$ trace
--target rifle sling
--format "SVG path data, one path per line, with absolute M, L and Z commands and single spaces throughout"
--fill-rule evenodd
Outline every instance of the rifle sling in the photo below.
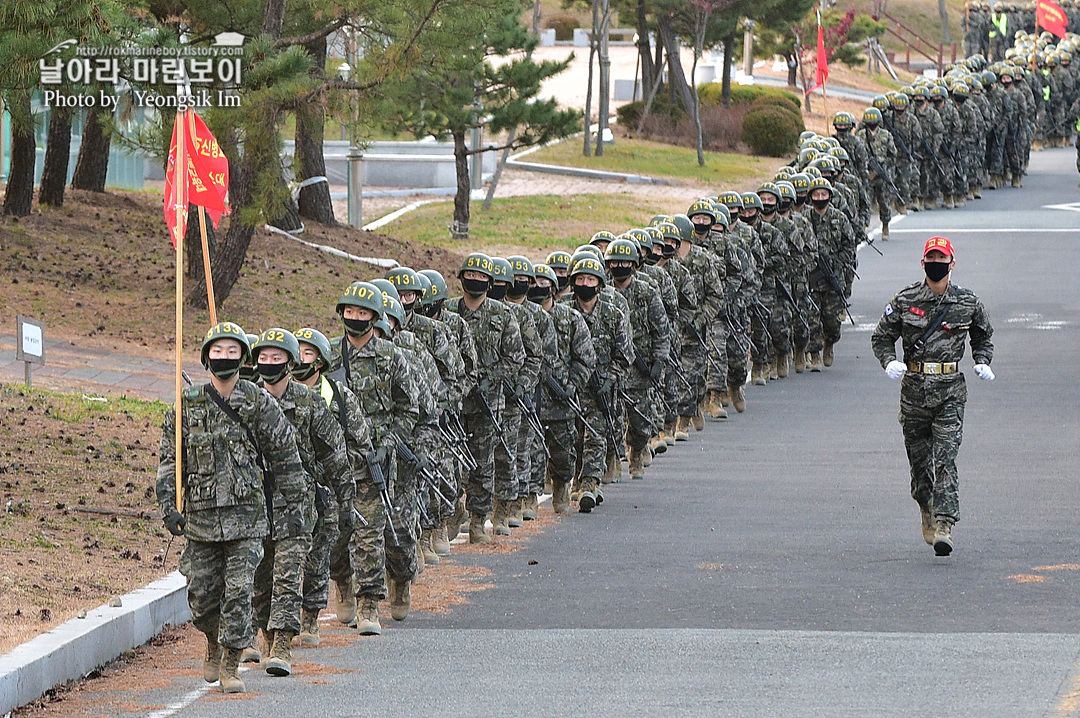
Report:
M 273 519 L 272 515 L 274 486 L 274 477 L 267 469 L 261 448 L 252 431 L 236 409 L 229 404 L 226 400 L 213 386 L 208 384 L 206 388 L 206 394 L 231 420 L 239 425 L 244 431 L 256 452 L 256 461 L 263 475 L 263 488 L 266 511 L 271 537 L 273 533 Z

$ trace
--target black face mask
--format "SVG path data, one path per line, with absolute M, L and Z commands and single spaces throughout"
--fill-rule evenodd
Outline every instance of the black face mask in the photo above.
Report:
M 426 316 L 433 318 L 439 315 L 441 311 L 444 301 L 445 300 L 441 299 L 436 301 L 432 304 L 427 307 L 425 312 Z
M 547 287 L 533 286 L 528 289 L 528 299 L 534 303 L 541 304 L 550 297 L 551 287 Z
M 258 373 L 254 366 L 245 365 L 240 367 L 239 372 L 240 379 L 255 382 L 258 378 Z M 218 377 L 220 378 L 227 379 L 227 377 Z M 210 372 L 214 373 L 212 368 Z
M 791 199 L 784 199 L 779 202 L 778 209 L 779 213 L 784 213 L 788 212 L 791 208 L 793 203 Z
M 650 251 L 649 253 L 644 255 L 644 260 L 647 265 L 654 266 L 661 259 L 661 255 L 655 255 Z
M 746 224 L 750 226 L 754 226 L 757 222 L 759 217 L 757 213 L 749 216 L 740 215 L 740 220 Z
M 877 122 L 864 121 L 864 126 L 872 131 L 877 129 L 879 125 Z
M 619 281 L 622 281 L 630 277 L 634 271 L 634 267 L 623 266 L 618 267 L 611 267 L 609 270 L 613 278 Z
M 762 209 L 761 214 L 767 217 L 772 216 L 777 210 L 777 204 L 764 204 Z
M 529 283 L 527 279 L 525 280 L 515 280 L 512 288 L 508 289 L 507 294 L 512 297 L 519 298 L 526 296 L 529 290 Z
M 938 262 L 924 261 L 924 269 L 926 276 L 932 281 L 940 281 L 948 275 L 951 262 Z
M 823 209 L 827 208 L 832 198 L 827 198 L 825 199 L 812 199 L 811 202 L 813 206 L 817 209 Z
M 587 303 L 593 300 L 597 295 L 599 291 L 599 286 L 590 286 L 578 284 L 572 285 L 572 290 L 577 299 L 584 303 Z
M 676 245 L 671 245 L 665 244 L 662 249 L 662 253 L 664 257 L 670 258 L 676 255 L 678 248 Z
M 402 301 L 402 307 L 406 315 L 411 314 L 417 306 L 417 302 L 415 300 L 407 304 Z
M 962 96 L 956 96 L 958 97 L 954 97 L 954 101 L 959 105 L 962 105 L 965 101 L 966 103 L 967 98 Z
M 847 126 L 842 127 L 835 127 L 837 134 L 841 136 L 845 136 L 849 132 L 851 128 Z
M 285 379 L 289 372 L 289 364 L 287 362 L 279 364 L 266 364 L 260 363 L 256 365 L 259 374 L 266 385 L 274 385 Z
M 804 194 L 797 194 L 796 196 L 795 203 L 796 207 L 802 207 L 806 203 L 808 195 Z
M 308 380 L 318 372 L 318 361 L 315 362 L 303 363 L 296 365 L 291 372 L 294 379 L 303 382 Z
M 464 290 L 470 297 L 477 298 L 485 294 L 489 289 L 489 280 L 467 279 L 462 279 L 462 285 Z
M 695 233 L 702 236 L 706 235 L 709 231 L 713 225 L 708 224 L 694 223 L 694 229 Z
M 558 291 L 561 292 L 565 290 L 569 285 L 569 276 L 557 276 L 558 286 Z
M 357 337 L 364 335 L 371 329 L 372 319 L 351 319 L 343 318 L 344 331 L 350 336 Z
M 210 358 L 207 360 L 209 372 L 215 377 L 223 381 L 229 380 L 240 371 L 242 359 L 238 358 L 234 359 L 218 358 Z
M 502 301 L 505 297 L 509 288 L 509 285 L 502 283 L 494 283 L 488 291 L 488 297 L 495 300 Z

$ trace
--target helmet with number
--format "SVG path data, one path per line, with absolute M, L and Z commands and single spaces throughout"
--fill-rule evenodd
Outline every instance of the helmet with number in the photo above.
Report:
M 208 353 L 211 345 L 216 341 L 223 339 L 234 340 L 240 344 L 242 353 L 241 364 L 249 363 L 251 356 L 251 347 L 249 337 L 240 326 L 232 322 L 221 322 L 212 326 L 205 335 L 202 343 L 200 356 L 203 367 L 208 367 Z
M 834 137 L 825 137 L 821 139 L 819 144 L 824 147 L 823 151 L 827 152 L 833 148 L 841 146 L 839 141 Z
M 833 126 L 838 129 L 846 128 L 850 128 L 854 126 L 856 121 L 854 116 L 852 113 L 845 111 L 835 113 L 833 120 Z
M 399 302 L 400 302 L 400 296 L 396 288 L 389 280 L 383 279 L 374 279 L 370 281 L 372 284 L 380 289 L 385 295 L 389 295 Z
M 929 89 L 929 96 L 930 100 L 935 102 L 944 100 L 948 94 L 946 88 L 936 85 Z
M 890 100 L 892 106 L 894 110 L 900 110 L 908 108 L 910 104 L 910 98 L 906 93 L 898 92 Z
M 298 342 L 309 344 L 315 348 L 319 355 L 319 360 L 324 363 L 324 367 L 330 367 L 332 360 L 332 349 L 329 339 L 321 332 L 312 328 L 300 328 L 293 334 Z
M 514 255 L 507 258 L 510 264 L 513 276 L 523 275 L 533 279 L 536 276 L 533 264 L 528 258 L 520 255 Z
M 590 240 L 589 244 L 596 244 L 600 242 L 606 242 L 610 243 L 616 239 L 615 235 L 609 231 L 603 230 L 594 234 Z
M 756 191 L 756 196 L 760 196 L 763 193 L 768 193 L 774 195 L 778 200 L 780 197 L 780 191 L 778 186 L 773 182 L 764 182 Z
M 560 249 L 549 254 L 545 260 L 545 264 L 546 264 L 553 269 L 569 269 L 571 254 Z
M 430 280 L 431 286 L 430 292 L 426 292 L 424 297 L 425 303 L 432 303 L 449 298 L 449 291 L 444 278 L 438 270 L 426 269 L 419 272 L 420 275 Z
M 594 245 L 586 244 L 576 248 L 569 262 L 569 266 L 573 266 L 574 258 L 583 253 L 592 255 L 602 262 L 603 260 L 603 251 Z
M 799 140 L 800 143 L 808 139 L 816 137 L 816 133 L 814 131 L 806 130 L 799 134 Z
M 402 305 L 399 299 L 393 296 L 388 293 L 384 293 L 383 298 L 383 318 L 390 317 L 395 318 L 397 327 L 403 326 L 405 319 L 405 313 Z
M 830 151 L 831 156 L 841 163 L 841 170 L 843 167 L 843 163 L 850 162 L 850 156 L 846 149 L 841 146 Z
M 678 214 L 673 217 L 672 223 L 678 228 L 680 238 L 684 241 L 691 241 L 693 234 L 693 224 L 690 220 L 688 215 L 682 214 Z
M 807 175 L 812 179 L 821 177 L 822 175 L 820 169 L 816 166 L 810 165 L 803 169 L 803 174 Z
M 760 197 L 755 193 L 747 192 L 742 195 L 743 203 L 743 209 L 756 209 L 760 211 L 763 206 Z
M 825 189 L 829 191 L 830 197 L 834 194 L 834 189 L 831 183 L 827 179 L 818 177 L 810 181 L 808 191 L 811 194 L 814 190 Z
M 491 258 L 487 255 L 479 252 L 474 252 L 466 256 L 462 263 L 458 273 L 458 278 L 461 279 L 465 271 L 474 271 L 486 275 L 489 279 L 493 279 L 493 266 Z
M 553 289 L 558 289 L 558 278 L 554 271 L 554 269 L 545 264 L 535 264 L 534 269 L 536 279 L 545 278 L 552 282 Z
M 729 211 L 741 209 L 743 205 L 742 197 L 740 193 L 735 191 L 724 191 L 719 194 L 718 201 L 719 202 L 727 207 Z
M 649 226 L 653 227 L 657 226 L 663 222 L 670 221 L 671 217 L 670 215 L 659 214 L 654 216 L 650 221 Z
M 713 203 L 706 199 L 702 199 L 693 203 L 687 211 L 687 216 L 691 221 L 695 215 L 702 214 L 709 216 L 715 224 L 716 218 L 716 213 L 713 206 Z
M 832 158 L 829 156 L 823 156 L 816 159 L 807 166 L 807 169 L 815 169 L 822 175 L 833 172 L 834 170 L 830 161 Z
M 432 284 L 431 280 L 421 273 L 416 273 L 423 287 L 423 291 L 419 300 L 421 306 L 426 307 L 434 304 L 435 300 L 433 297 Z
M 795 168 L 789 165 L 785 165 L 777 170 L 774 176 L 774 181 L 782 179 L 786 179 L 796 172 Z
M 1022 80 L 1025 76 L 1025 68 L 1021 65 L 1017 65 L 1013 67 L 1013 75 L 1016 80 Z
M 800 167 L 804 167 L 814 160 L 821 153 L 815 147 L 808 147 L 799 151 L 797 162 Z
M 381 316 L 383 309 L 383 291 L 372 283 L 364 282 L 353 282 L 344 291 L 337 303 L 335 310 L 338 315 L 342 315 L 346 306 L 355 306 L 367 309 L 375 313 L 376 317 Z
M 300 364 L 300 350 L 297 338 L 289 331 L 276 327 L 265 330 L 260 334 L 258 339 L 251 348 L 252 356 L 256 361 L 261 350 L 269 348 L 278 348 L 283 350 L 290 356 L 290 361 L 296 364 Z
M 492 275 L 493 281 L 510 283 L 511 285 L 514 283 L 512 267 L 510 263 L 507 259 L 500 257 L 491 257 L 493 268 Z
M 604 257 L 605 263 L 615 261 L 629 261 L 638 266 L 641 264 L 641 256 L 638 244 L 630 239 L 617 239 L 608 245 Z
M 715 215 L 715 224 L 721 224 L 725 229 L 731 225 L 731 210 L 729 210 L 728 206 L 717 200 L 712 202 Z
M 397 267 L 387 272 L 386 279 L 394 285 L 399 294 L 403 291 L 414 291 L 419 293 L 423 291 L 423 286 L 416 272 L 412 269 L 408 267 Z
M 675 239 L 677 244 L 682 241 L 682 234 L 677 225 L 672 222 L 665 222 L 660 224 L 657 228 L 660 232 L 663 239 Z
M 882 115 L 880 110 L 875 107 L 870 107 L 865 109 L 861 120 L 865 123 L 879 124 L 882 120 Z
M 971 92 L 967 84 L 958 82 L 953 86 L 952 95 L 955 97 L 961 97 L 966 98 L 970 97 Z
M 665 243 L 664 241 L 665 237 L 662 231 L 656 226 L 651 226 L 644 229 L 650 235 L 652 242 L 652 249 L 662 252 L 662 248 Z
M 786 200 L 794 201 L 796 197 L 796 192 L 793 184 L 788 181 L 778 181 L 776 185 L 780 194 L 779 196 L 781 201 Z
M 575 276 L 584 274 L 596 277 L 600 280 L 602 286 L 607 285 L 607 274 L 605 264 L 600 260 L 590 254 L 581 254 L 580 256 L 576 255 L 571 265 L 569 275 L 571 282 Z

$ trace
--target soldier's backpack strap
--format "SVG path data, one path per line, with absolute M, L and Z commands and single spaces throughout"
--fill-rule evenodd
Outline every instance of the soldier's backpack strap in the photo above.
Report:
M 921 336 L 913 343 L 912 347 L 917 353 L 922 351 L 925 346 L 927 340 L 941 325 L 942 320 L 949 309 L 949 304 L 944 304 L 940 311 L 935 315 Z M 955 297 L 959 297 L 959 289 L 956 285 L 952 285 L 953 292 Z
M 338 403 L 337 419 L 345 435 L 348 436 L 348 419 L 344 396 L 341 389 L 336 381 L 328 377 L 323 377 L 324 385 L 330 388 L 332 395 L 332 399 Z
M 273 519 L 272 512 L 275 483 L 273 475 L 267 469 L 261 448 L 248 424 L 243 419 L 239 412 L 229 404 L 213 386 L 208 383 L 205 393 L 228 417 L 242 428 L 255 449 L 257 463 L 263 475 L 263 489 L 267 516 L 271 537 L 273 533 Z

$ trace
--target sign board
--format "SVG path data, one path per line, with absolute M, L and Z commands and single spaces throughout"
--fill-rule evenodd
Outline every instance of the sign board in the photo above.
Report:
M 16 361 L 45 365 L 44 328 L 42 323 L 17 314 L 17 321 L 18 327 L 17 334 Z

